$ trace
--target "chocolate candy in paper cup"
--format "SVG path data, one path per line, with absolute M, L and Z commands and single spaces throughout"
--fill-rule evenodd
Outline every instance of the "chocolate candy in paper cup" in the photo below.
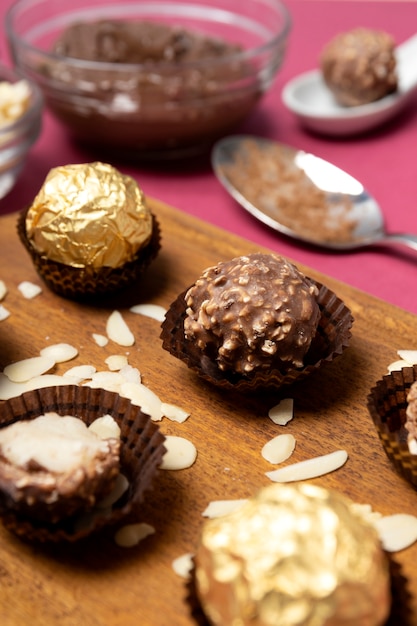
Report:
M 204 522 L 194 559 L 193 583 L 195 596 L 210 624 L 222 626 L 242 625 L 273 626 L 283 624 L 291 626 L 381 626 L 386 623 L 391 607 L 391 588 L 389 560 L 383 550 L 376 530 L 354 506 L 350 500 L 341 494 L 308 483 L 273 484 L 261 489 L 233 512 Z M 193 611 L 198 616 L 197 606 L 194 602 Z
M 323 285 L 305 276 L 292 264 L 282 257 L 271 254 L 256 253 L 236 258 L 207 269 L 193 285 L 178 296 L 169 308 L 162 326 L 161 338 L 165 349 L 184 362 L 201 377 L 218 386 L 244 392 L 267 388 L 278 388 L 302 379 L 342 353 L 349 344 L 353 319 L 350 311 L 334 293 Z
M 118 473 L 127 488 L 122 490 L 115 502 L 110 499 L 108 504 L 95 498 L 89 503 L 84 499 L 80 506 L 79 491 L 85 490 L 88 495 L 89 484 L 83 484 L 72 493 L 58 493 L 57 500 L 47 501 L 44 497 L 52 474 L 30 460 L 26 468 L 40 477 L 31 494 L 24 492 L 24 500 L 20 500 L 19 484 L 11 486 L 3 481 L 10 463 L 2 452 L 0 439 L 0 517 L 5 527 L 24 539 L 43 542 L 77 541 L 107 526 L 118 524 L 129 515 L 136 512 L 144 498 L 147 491 L 151 490 L 165 451 L 164 443 L 165 439 L 155 422 L 127 399 L 106 390 L 74 385 L 67 385 L 34 390 L 3 402 L 0 406 L 0 429 L 52 413 L 78 418 L 88 427 L 99 418 L 112 418 L 119 432 L 120 444 Z M 52 518 L 57 513 L 57 521 L 53 524 L 47 517 L 49 505 Z M 85 473 L 81 463 L 79 472 Z M 85 474 L 86 483 L 90 481 L 89 476 Z M 65 516 L 65 506 L 70 514 Z M 43 495 L 37 500 L 37 493 Z
M 417 454 L 412 454 L 409 445 L 409 433 L 405 426 L 407 419 L 408 396 L 412 385 L 417 379 L 417 366 L 410 366 L 387 374 L 377 381 L 367 398 L 367 406 L 377 431 L 379 438 L 388 457 L 399 474 L 417 489 Z
M 67 165 L 52 169 L 31 205 L 19 215 L 18 230 L 20 238 L 30 255 L 38 272 L 51 289 L 69 298 L 80 299 L 109 294 L 125 288 L 137 280 L 156 256 L 160 247 L 160 228 L 157 220 L 148 207 L 143 193 L 133 178 L 122 174 L 111 165 L 99 162 L 83 164 Z

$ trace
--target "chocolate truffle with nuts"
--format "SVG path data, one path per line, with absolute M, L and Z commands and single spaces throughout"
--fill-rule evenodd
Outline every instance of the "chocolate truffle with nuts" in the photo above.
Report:
M 214 359 L 221 371 L 231 370 L 245 376 L 259 369 L 302 367 L 304 357 L 316 332 L 320 312 L 317 302 L 318 288 L 299 272 L 296 267 L 282 257 L 260 253 L 243 256 L 207 269 L 186 294 L 187 315 L 184 321 L 184 333 L 186 340 L 195 342 L 201 352 Z
M 325 82 L 339 103 L 349 107 L 364 104 L 378 100 L 396 90 L 398 82 L 396 68 L 395 45 L 394 39 L 387 32 L 363 28 L 357 28 L 347 32 L 339 34 L 324 47 L 320 59 L 320 65 Z
M 206 269 L 193 285 L 177 298 L 168 311 L 162 326 L 163 347 L 184 361 L 204 377 L 218 384 L 230 384 L 236 388 L 245 383 L 251 386 L 279 386 L 284 382 L 291 382 L 314 367 L 317 361 L 341 349 L 348 337 L 351 320 L 350 312 L 339 301 L 338 313 L 342 312 L 342 322 L 338 321 L 337 331 L 333 327 L 333 297 L 331 309 L 323 320 L 323 308 L 330 302 L 328 290 L 307 277 L 285 258 L 275 254 L 258 252 L 221 262 Z

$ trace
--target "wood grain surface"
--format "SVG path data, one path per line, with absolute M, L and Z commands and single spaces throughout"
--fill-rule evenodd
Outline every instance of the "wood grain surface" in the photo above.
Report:
M 367 394 L 402 348 L 416 348 L 417 318 L 303 266 L 302 271 L 328 285 L 351 309 L 355 319 L 350 346 L 343 355 L 303 382 L 283 391 L 246 399 L 215 388 L 202 381 L 161 347 L 159 322 L 129 312 L 129 306 L 150 301 L 168 307 L 178 293 L 193 282 L 203 269 L 218 261 L 259 249 L 255 245 L 199 221 L 154 200 L 149 201 L 160 222 L 162 233 L 162 250 L 139 287 L 122 296 L 113 297 L 102 307 L 83 305 L 58 297 L 43 285 L 43 292 L 33 300 L 25 300 L 16 288 L 23 279 L 42 284 L 16 234 L 16 214 L 0 219 L 0 278 L 6 282 L 9 290 L 3 304 L 12 314 L 0 324 L 0 369 L 10 362 L 37 355 L 40 349 L 51 343 L 68 342 L 78 347 L 79 355 L 70 365 L 88 364 L 107 370 L 104 359 L 111 354 L 129 353 L 129 363 L 141 370 L 143 381 L 165 401 L 178 404 L 192 413 L 183 425 L 163 419 L 161 429 L 164 433 L 187 437 L 197 446 L 198 458 L 192 469 L 160 472 L 138 518 L 155 526 L 156 532 L 134 548 L 124 549 L 115 546 L 112 530 L 75 545 L 34 546 L 14 537 L 0 525 L 0 622 L 2 626 L 131 626 L 192 626 L 185 581 L 173 572 L 172 561 L 183 554 L 194 551 L 203 521 L 202 512 L 211 500 L 247 497 L 269 481 L 264 473 L 274 468 L 261 457 L 262 444 L 284 430 L 267 417 L 268 409 L 284 397 L 294 397 L 295 417 L 284 429 L 296 436 L 297 446 L 289 463 L 342 448 L 350 455 L 345 467 L 313 482 L 339 490 L 356 501 L 369 504 L 380 513 L 416 513 L 417 495 L 413 488 L 394 472 L 381 446 L 366 407 Z M 393 555 L 410 596 L 406 603 L 411 615 L 400 623 L 417 625 L 417 543 L 408 549 Z M 122 312 L 137 340 L 128 350 L 111 343 L 102 349 L 95 344 L 91 333 L 104 334 L 109 313 L 116 309 Z M 58 373 L 69 365 L 56 366 Z

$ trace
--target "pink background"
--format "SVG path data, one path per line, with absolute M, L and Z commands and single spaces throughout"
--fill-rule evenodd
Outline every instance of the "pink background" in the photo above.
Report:
M 286 0 L 293 22 L 287 56 L 272 90 L 240 131 L 266 136 L 312 152 L 334 163 L 360 180 L 379 202 L 383 210 L 388 231 L 417 232 L 417 97 L 399 118 L 378 130 L 363 136 L 345 139 L 331 139 L 311 134 L 301 128 L 291 113 L 287 111 L 281 101 L 281 90 L 287 80 L 302 72 L 315 68 L 319 52 L 327 41 L 338 32 L 359 26 L 384 29 L 392 34 L 399 44 L 417 30 L 417 3 L 397 1 Z M 135 178 L 146 194 L 248 239 L 407 310 L 417 314 L 417 253 L 404 247 L 374 247 L 350 253 L 331 253 L 307 247 L 285 238 L 259 223 L 236 204 L 226 193 L 215 178 L 207 161 L 191 167 L 179 164 L 158 168 L 112 162 L 116 167 Z M 59 165 L 101 159 L 100 154 L 88 153 L 72 143 L 63 127 L 45 112 L 41 137 L 32 149 L 25 168 L 16 186 L 0 203 L 0 214 L 4 215 L 19 210 L 33 198 L 50 168 Z M 0 54 L 7 64 L 7 49 L 2 30 L 0 42 Z M 11 1 L 3 0 L 0 4 L 0 20 Z

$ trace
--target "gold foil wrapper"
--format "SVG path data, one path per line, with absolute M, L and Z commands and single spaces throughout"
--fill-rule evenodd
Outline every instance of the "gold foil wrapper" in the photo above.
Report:
M 98 162 L 93 163 L 69 165 L 51 169 L 42 187 L 29 208 L 26 218 L 26 231 L 28 239 L 37 252 L 44 255 L 51 260 L 74 267 L 118 267 L 132 260 L 138 250 L 149 242 L 152 231 L 152 216 L 146 205 L 144 196 L 137 184 L 131 177 L 122 174 L 109 164 Z
M 376 531 L 354 508 L 352 503 L 341 495 L 310 484 L 303 483 L 287 485 L 277 484 L 266 487 L 231 514 L 206 521 L 195 557 L 195 579 L 197 595 L 204 611 L 211 623 L 216 625 L 269 626 L 382 626 L 389 615 L 391 601 L 389 564 Z

